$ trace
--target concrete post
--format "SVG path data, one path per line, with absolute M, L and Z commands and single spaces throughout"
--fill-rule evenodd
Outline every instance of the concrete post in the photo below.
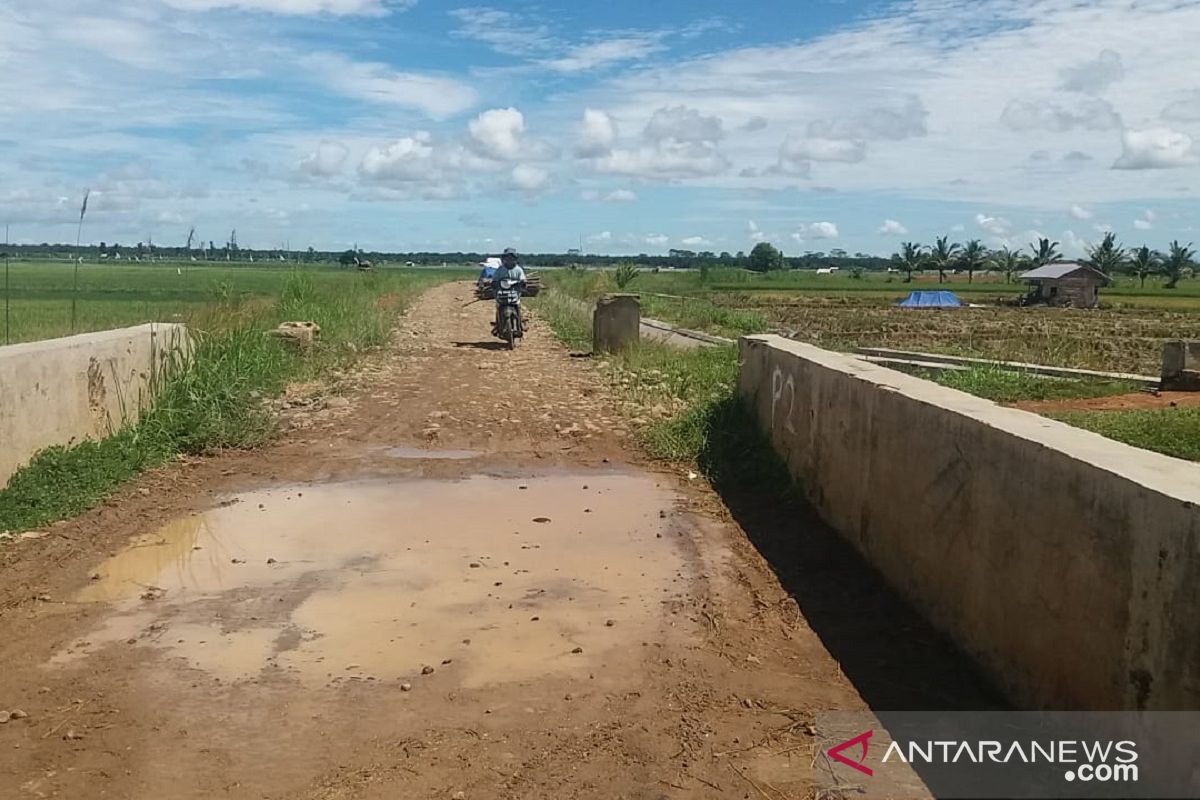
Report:
M 1164 343 L 1161 381 L 1163 390 L 1180 391 L 1200 391 L 1200 341 L 1187 341 L 1177 340 Z
M 593 352 L 597 353 L 618 351 L 638 343 L 640 334 L 640 303 L 635 295 L 611 295 L 598 300 L 593 315 Z

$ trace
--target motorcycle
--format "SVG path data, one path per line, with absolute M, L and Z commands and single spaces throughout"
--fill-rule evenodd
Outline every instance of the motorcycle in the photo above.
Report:
M 518 340 L 523 337 L 524 323 L 521 313 L 520 302 L 525 282 L 505 279 L 498 282 L 494 289 L 497 315 L 493 334 L 505 341 L 510 350 L 515 349 Z

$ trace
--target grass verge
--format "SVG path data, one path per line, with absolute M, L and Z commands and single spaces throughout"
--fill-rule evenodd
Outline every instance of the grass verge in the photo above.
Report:
M 121 483 L 180 454 L 198 454 L 226 448 L 250 448 L 268 439 L 274 431 L 274 421 L 263 400 L 278 393 L 291 381 L 315 378 L 332 367 L 344 365 L 365 349 L 385 344 L 397 305 L 402 305 L 435 279 L 428 276 L 346 274 L 337 292 L 324 291 L 311 275 L 297 271 L 287 278 L 277 298 L 271 305 L 234 298 L 219 301 L 205 311 L 206 328 L 193 330 L 195 344 L 191 359 L 168 365 L 154 403 L 138 420 L 105 440 L 43 450 L 12 477 L 0 493 L 0 531 L 23 531 L 84 512 L 103 501 Z M 304 353 L 262 333 L 284 320 L 315 320 L 322 328 L 322 344 Z M 377 301 L 384 296 L 401 300 L 386 304 Z
M 683 350 L 656 343 L 645 342 L 622 353 L 595 357 L 622 403 L 644 448 L 655 458 L 697 470 L 719 490 L 749 486 L 786 493 L 794 491 L 788 471 L 737 396 L 738 361 L 735 347 L 711 347 Z M 591 345 L 586 306 L 553 289 L 530 304 L 537 314 L 549 323 L 558 338 L 575 350 L 588 351 Z
M 765 317 L 756 311 L 729 307 L 694 293 L 697 289 L 682 284 L 678 290 L 686 293 L 663 297 L 663 290 L 673 288 L 670 279 L 651 272 L 641 272 L 635 280 L 623 289 L 617 288 L 612 271 L 591 271 L 565 270 L 544 273 L 547 283 L 560 292 L 590 304 L 606 293 L 623 292 L 639 294 L 643 316 L 660 320 L 688 329 L 729 337 L 765 332 L 768 326 Z
M 1118 411 L 1074 411 L 1048 413 L 1047 416 L 1077 427 L 1093 431 L 1109 438 L 1144 449 L 1186 460 L 1200 461 L 1200 408 L 1183 408 L 1151 409 Z
M 1083 399 L 1125 394 L 1138 391 L 1139 385 L 1126 381 L 1102 379 L 1061 379 L 1043 376 L 1034 373 L 1005 370 L 993 367 L 982 366 L 963 371 L 948 370 L 942 371 L 923 371 L 918 374 L 941 385 L 1001 403 L 1022 401 Z

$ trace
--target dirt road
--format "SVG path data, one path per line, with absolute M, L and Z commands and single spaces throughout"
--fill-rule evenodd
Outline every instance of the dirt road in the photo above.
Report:
M 965 703 L 975 689 L 940 641 L 885 598 L 828 539 L 812 539 L 807 557 L 764 522 L 766 509 L 729 509 L 702 483 L 642 462 L 589 363 L 567 353 L 536 320 L 522 348 L 502 352 L 487 338 L 488 305 L 463 307 L 469 288 L 457 283 L 432 289 L 403 317 L 392 347 L 314 398 L 295 393 L 284 412 L 287 431 L 264 450 L 177 461 L 129 486 L 103 508 L 0 550 L 0 709 L 23 712 L 0 726 L 0 796 L 25 798 L 514 798 L 805 797 L 811 792 L 815 712 L 921 698 L 914 663 L 926 688 Z M 821 636 L 800 612 L 793 597 L 810 598 Z M 759 549 L 800 569 L 781 569 L 786 591 Z M 814 521 L 789 516 L 787 534 Z

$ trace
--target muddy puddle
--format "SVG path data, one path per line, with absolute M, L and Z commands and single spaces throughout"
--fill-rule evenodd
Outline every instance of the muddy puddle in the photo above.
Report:
M 482 455 L 479 451 L 465 450 L 432 450 L 410 447 L 391 447 L 384 450 L 385 455 L 395 458 L 409 460 L 467 460 L 476 458 Z
M 53 658 L 55 666 L 77 665 L 106 647 L 151 647 L 172 664 L 203 670 L 224 681 L 296 680 L 322 685 L 378 681 L 416 682 L 428 666 L 466 687 L 589 671 L 612 649 L 638 646 L 661 627 L 663 602 L 683 591 L 683 562 L 667 529 L 674 497 L 646 476 L 604 473 L 517 479 L 478 476 L 458 481 L 413 480 L 280 488 L 241 495 L 222 508 L 180 519 L 137 540 L 102 564 L 75 600 L 98 604 L 106 611 L 100 626 Z

